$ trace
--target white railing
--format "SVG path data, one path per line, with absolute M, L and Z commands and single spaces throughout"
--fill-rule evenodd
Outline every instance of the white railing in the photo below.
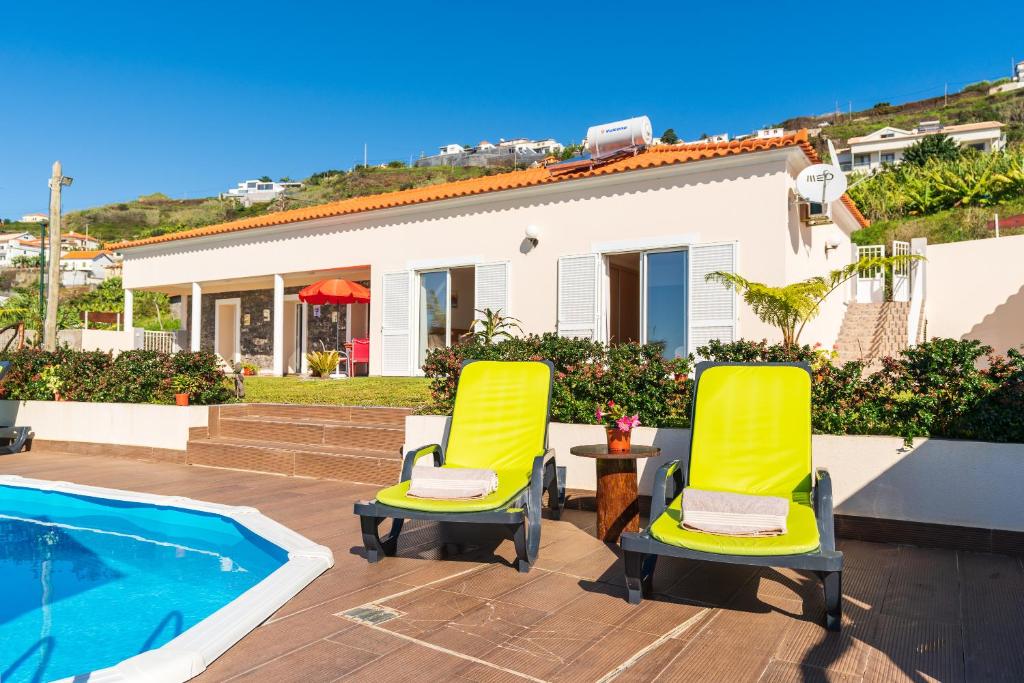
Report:
M 908 262 L 902 262 L 893 265 L 892 272 L 892 300 L 895 302 L 906 302 L 910 300 L 910 284 L 911 264 Z M 909 256 L 911 253 L 911 246 L 909 242 L 903 241 L 893 241 L 893 256 Z
M 920 325 L 926 292 L 926 260 L 921 260 L 909 264 L 910 281 L 909 292 L 909 298 L 910 302 L 907 325 L 908 337 L 908 345 L 912 347 L 917 344 L 920 331 Z M 927 244 L 927 238 L 914 238 L 910 244 L 910 252 L 926 258 Z
M 165 353 L 174 353 L 175 349 L 175 333 L 167 331 L 143 331 L 143 350 L 154 351 Z

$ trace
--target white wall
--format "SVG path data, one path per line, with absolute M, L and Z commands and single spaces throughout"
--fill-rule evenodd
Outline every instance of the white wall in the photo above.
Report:
M 804 278 L 825 262 L 823 243 L 827 229 L 815 233 L 793 228 L 792 173 L 809 162 L 799 147 L 692 163 L 382 211 L 352 215 L 128 250 L 124 262 L 125 287 L 182 289 L 187 282 L 260 277 L 275 272 L 294 272 L 371 264 L 371 289 L 380 293 L 385 273 L 436 266 L 455 266 L 496 261 L 509 261 L 509 313 L 522 320 L 524 332 L 551 332 L 556 326 L 557 259 L 561 256 L 594 252 L 598 245 L 649 238 L 703 242 L 739 242 L 738 270 L 748 278 L 781 284 Z M 829 303 L 819 322 L 807 331 L 807 340 L 829 343 L 837 333 L 841 301 Z M 777 339 L 777 334 L 740 305 L 738 335 L 753 339 Z M 381 296 L 371 300 L 371 373 L 380 374 Z M 523 230 L 532 223 L 542 229 L 538 247 L 526 249 Z M 853 218 L 837 203 L 846 227 L 834 233 L 847 244 Z M 848 258 L 849 249 L 839 249 L 830 258 L 829 265 L 838 258 Z
M 905 451 L 899 437 L 814 435 L 813 440 L 814 466 L 830 469 L 837 514 L 1004 530 L 1024 531 L 1024 499 L 1019 492 L 1019 484 L 1024 478 L 1024 444 L 1002 444 L 918 438 L 912 450 Z M 566 467 L 568 488 L 596 490 L 595 461 L 570 455 L 569 450 L 573 445 L 604 442 L 604 430 L 601 426 L 552 423 L 549 428 L 549 446 L 555 449 L 558 465 Z M 663 454 L 659 459 L 639 460 L 640 492 L 649 495 L 657 468 L 666 461 L 685 457 L 689 449 L 689 429 L 656 429 L 640 427 L 634 436 L 634 443 L 660 446 Z M 449 419 L 442 416 L 411 416 L 406 418 L 406 448 L 441 442 Z M 429 466 L 429 459 L 422 459 L 420 465 Z
M 134 349 L 134 330 L 130 329 L 121 331 L 107 330 L 81 329 L 81 351 L 101 351 L 118 353 Z
M 115 444 L 179 450 L 186 450 L 189 428 L 208 426 L 208 406 L 194 406 L 182 407 L 166 405 L 41 401 L 21 401 L 1 400 L 0 405 L 0 424 L 30 426 L 38 439 L 48 440 Z
M 1024 342 L 1024 235 L 927 246 L 926 314 L 928 337 L 944 337 L 977 339 L 992 346 L 999 354 Z

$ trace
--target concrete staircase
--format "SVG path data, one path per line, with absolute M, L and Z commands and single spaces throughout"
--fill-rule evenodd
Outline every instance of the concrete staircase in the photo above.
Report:
M 412 411 L 407 409 L 265 404 L 243 404 L 210 407 L 209 427 L 192 429 L 185 456 L 188 464 L 385 485 L 398 481 L 402 463 L 400 451 L 404 441 L 404 419 Z
M 908 348 L 908 317 L 910 310 L 910 302 L 886 302 L 882 303 L 849 303 L 840 331 L 837 342 L 840 364 L 855 360 L 864 361 L 869 369 L 876 369 L 880 366 L 879 359 L 889 356 L 898 356 L 899 352 Z

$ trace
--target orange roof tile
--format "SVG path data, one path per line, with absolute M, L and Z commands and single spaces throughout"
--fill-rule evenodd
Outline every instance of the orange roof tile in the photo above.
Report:
M 180 240 L 228 233 L 409 205 L 613 174 L 760 151 L 789 147 L 800 147 L 811 161 L 818 162 L 818 156 L 808 141 L 807 131 L 802 130 L 792 134 L 775 138 L 709 143 L 652 146 L 642 153 L 593 167 L 588 164 L 579 170 L 566 170 L 560 173 L 549 167 L 540 167 L 416 188 L 347 199 L 320 205 L 295 209 L 136 240 L 130 240 L 106 245 L 108 249 L 119 250 Z M 845 195 L 843 200 L 863 227 L 868 222 Z

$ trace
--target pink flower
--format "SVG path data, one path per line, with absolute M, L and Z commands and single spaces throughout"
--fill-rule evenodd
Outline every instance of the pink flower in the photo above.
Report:
M 822 344 L 820 342 L 816 342 L 813 347 L 815 349 L 821 348 Z
M 609 407 L 613 407 L 615 406 L 615 402 L 611 400 L 608 401 L 608 405 Z
M 640 425 L 638 415 L 634 415 L 632 416 L 624 416 L 616 421 L 616 425 L 619 430 L 627 432 Z
M 597 420 L 599 420 L 603 419 L 604 415 L 603 411 L 599 408 L 595 411 L 595 416 Z

